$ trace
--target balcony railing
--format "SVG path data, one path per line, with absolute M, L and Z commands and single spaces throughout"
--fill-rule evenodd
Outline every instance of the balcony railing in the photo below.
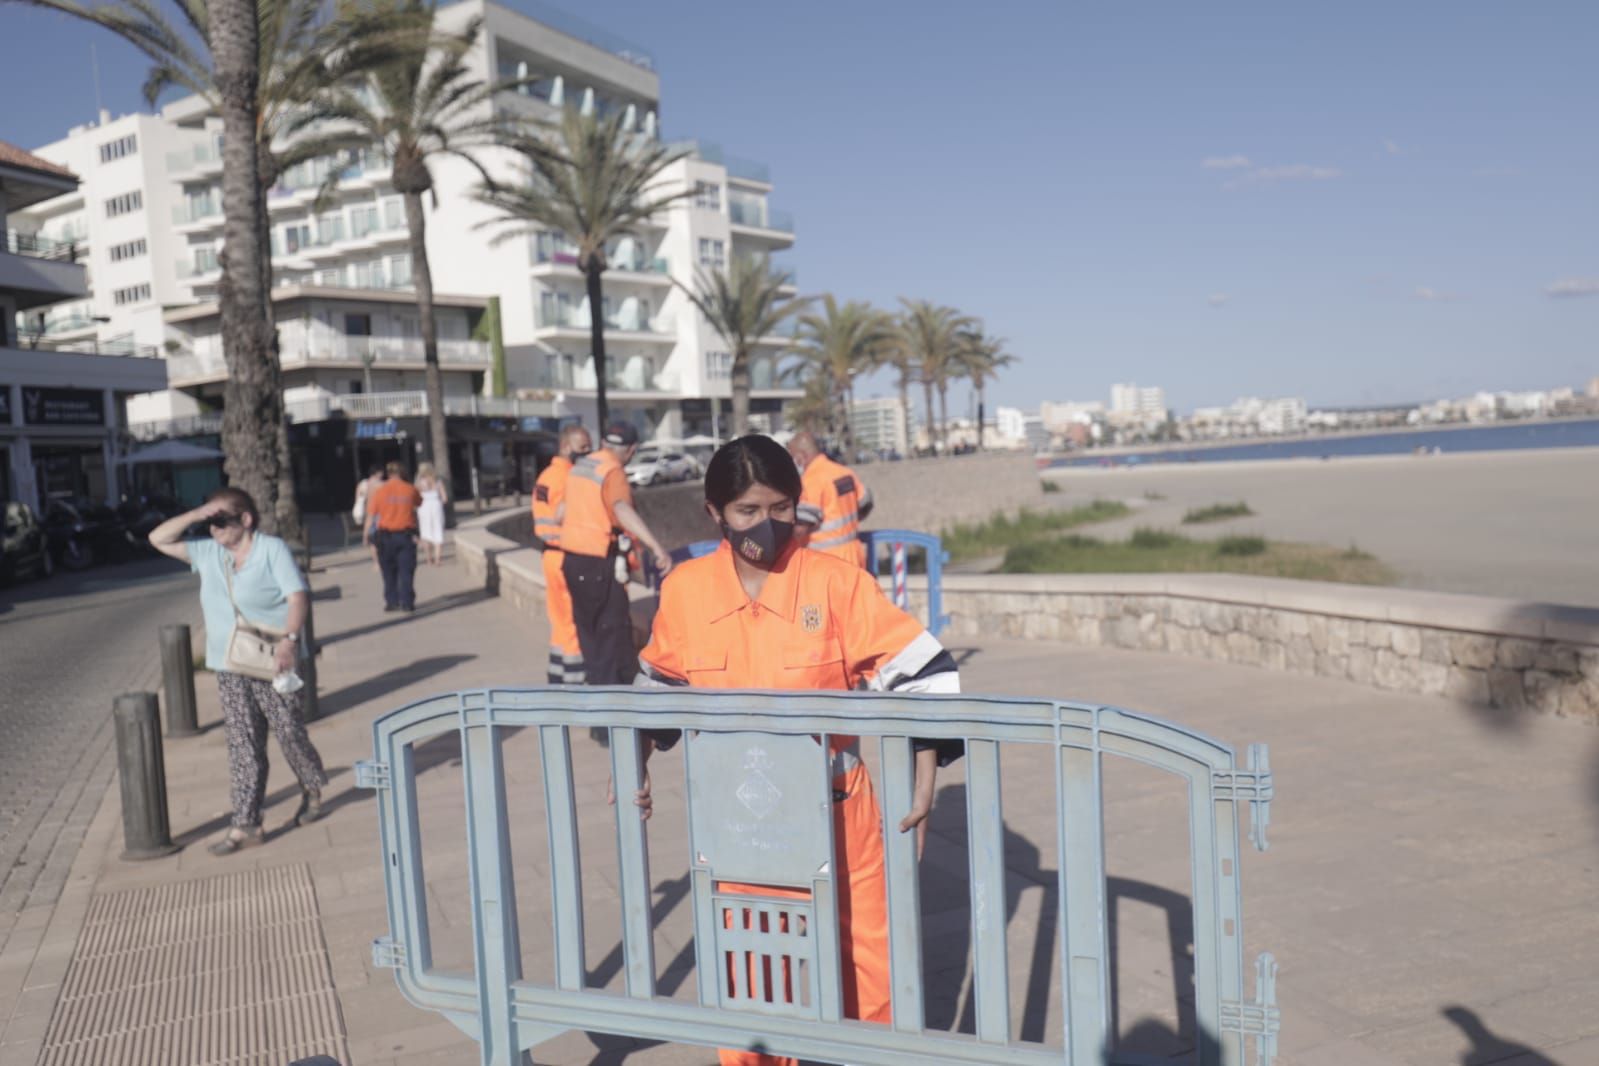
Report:
M 221 434 L 222 415 L 218 414 L 206 414 L 180 418 L 128 424 L 127 431 L 134 439 L 141 441 L 152 441 L 165 438 Z
M 764 163 L 725 153 L 719 144 L 702 140 L 688 140 L 674 143 L 670 147 L 676 150 L 687 150 L 694 158 L 723 166 L 729 176 L 770 185 L 770 168 Z
M 199 200 L 193 200 L 174 206 L 172 216 L 174 225 L 184 225 L 222 216 L 222 207 L 220 195 Z
M 354 419 L 372 419 L 426 416 L 430 410 L 424 391 L 399 391 L 380 393 L 329 395 L 287 404 L 284 409 L 293 422 L 324 421 L 337 412 Z M 443 404 L 446 416 L 511 418 L 547 416 L 552 413 L 549 401 L 473 396 L 446 396 Z
M 604 329 L 626 332 L 659 334 L 663 335 L 671 333 L 670 325 L 661 319 L 652 319 L 645 313 L 624 308 L 604 316 Z M 591 316 L 587 311 L 574 307 L 554 308 L 539 307 L 535 325 L 539 328 L 562 328 L 588 331 L 591 327 Z
M 424 362 L 423 344 L 419 338 L 398 338 L 341 336 L 308 341 L 291 339 L 284 341 L 279 360 L 285 368 L 312 364 L 338 364 L 380 367 L 395 364 L 420 364 Z M 168 357 L 169 377 L 175 380 L 191 380 L 225 375 L 227 371 L 219 343 L 205 339 L 204 343 Z M 488 342 L 459 339 L 442 339 L 438 342 L 440 364 L 449 367 L 487 367 L 493 359 Z
M 607 389 L 616 391 L 678 393 L 680 386 L 676 375 L 656 371 L 651 360 L 641 357 L 620 357 L 613 355 L 607 359 Z M 530 387 L 545 389 L 585 392 L 598 388 L 592 357 L 574 357 L 569 362 L 565 359 L 553 360 L 536 369 Z
M 178 172 L 209 165 L 222 163 L 222 142 L 220 137 L 194 145 L 189 149 L 167 153 L 166 159 L 168 171 Z
M 77 262 L 78 246 L 75 241 L 61 241 L 33 233 L 27 233 L 11 230 L 5 230 L 5 251 L 11 254 L 64 262 Z
M 43 337 L 31 346 L 41 350 L 139 358 L 160 358 L 161 352 L 156 346 L 140 344 L 124 338 L 105 340 L 89 339 L 64 341 Z
M 774 210 L 765 207 L 736 201 L 729 201 L 729 220 L 734 224 L 793 234 L 795 229 L 792 213 Z

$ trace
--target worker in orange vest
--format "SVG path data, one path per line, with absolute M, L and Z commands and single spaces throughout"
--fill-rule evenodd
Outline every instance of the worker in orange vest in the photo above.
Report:
M 827 457 L 812 432 L 802 431 L 794 435 L 787 447 L 802 476 L 803 492 L 797 512 L 798 534 L 801 544 L 863 567 L 866 563 L 865 549 L 859 538 L 860 524 L 873 508 L 872 495 L 852 469 Z
M 650 642 L 640 656 L 639 684 L 727 688 L 891 691 L 899 693 L 958 693 L 959 679 L 954 659 L 923 626 L 891 603 L 864 569 L 800 545 L 793 539 L 795 512 L 803 489 L 797 468 L 781 446 L 767 437 L 751 434 L 724 445 L 711 459 L 705 477 L 706 509 L 726 538 L 712 554 L 682 563 L 663 586 Z M 832 798 L 846 1016 L 884 1024 L 892 1020 L 882 815 L 856 737 L 832 735 Z M 912 811 L 897 827 L 924 835 L 938 768 L 963 754 L 961 741 L 917 741 Z M 771 1066 L 796 1060 L 724 1048 L 720 1057 L 724 1066 Z M 643 757 L 676 744 L 677 734 L 653 732 L 641 739 Z M 718 890 L 804 897 L 794 889 L 721 883 Z M 647 775 L 634 800 L 645 818 L 653 810 Z M 740 921 L 729 907 L 721 920 Z
M 617 422 L 606 428 L 600 449 L 575 461 L 567 480 L 565 498 L 560 509 L 562 571 L 571 596 L 573 616 L 584 665 L 585 680 L 588 685 L 627 684 L 634 671 L 635 650 L 625 585 L 617 578 L 618 534 L 625 531 L 651 551 L 661 574 L 669 573 L 673 561 L 633 506 L 631 490 L 624 468 L 637 451 L 639 436 L 633 425 Z
M 557 453 L 540 473 L 535 483 L 532 505 L 534 533 L 542 548 L 541 559 L 545 581 L 546 612 L 550 628 L 550 652 L 547 678 L 550 684 L 582 684 L 584 676 L 582 653 L 573 619 L 572 602 L 562 569 L 564 555 L 560 548 L 560 519 L 568 478 L 574 462 L 592 450 L 591 438 L 587 429 L 579 425 L 569 425 L 560 432 Z
M 422 502 L 421 494 L 405 477 L 405 468 L 401 463 L 392 461 L 386 464 L 386 479 L 367 495 L 366 511 L 373 521 L 382 577 L 386 612 L 399 611 L 410 612 L 415 610 L 414 578 L 417 562 L 418 523 L 417 512 Z

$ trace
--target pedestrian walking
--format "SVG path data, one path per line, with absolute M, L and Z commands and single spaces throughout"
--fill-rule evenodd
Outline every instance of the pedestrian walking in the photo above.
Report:
M 625 531 L 652 552 L 662 575 L 671 570 L 671 558 L 632 505 L 632 495 L 624 467 L 637 451 L 639 436 L 632 424 L 615 423 L 606 429 L 600 449 L 576 461 L 568 477 L 560 521 L 563 574 L 570 592 L 587 685 L 626 684 L 634 672 L 635 649 L 625 586 L 617 576 L 618 535 Z
M 375 537 L 383 583 L 385 612 L 415 610 L 414 576 L 417 564 L 418 530 L 418 511 L 423 501 L 420 492 L 404 478 L 405 470 L 399 462 L 388 462 L 385 471 L 385 480 L 370 493 L 367 506 L 375 526 Z
M 705 476 L 705 507 L 725 538 L 712 554 L 683 563 L 664 583 L 650 641 L 640 656 L 639 684 L 720 688 L 893 691 L 898 694 L 959 692 L 955 660 L 921 624 L 892 604 L 862 567 L 799 544 L 793 537 L 796 511 L 803 489 L 798 469 L 783 448 L 766 436 L 750 435 L 729 442 L 712 457 Z M 851 1018 L 887 1024 L 892 1020 L 882 816 L 857 737 L 830 735 L 832 800 L 845 1012 Z M 916 741 L 912 811 L 897 828 L 924 837 L 938 769 L 964 754 L 961 741 Z M 794 1059 L 724 1049 L 719 1055 L 723 1066 L 792 1066 Z M 718 883 L 717 892 L 805 899 L 805 892 L 773 886 Z M 676 744 L 676 734 L 655 732 L 642 739 L 643 756 Z M 653 805 L 647 775 L 634 800 L 647 818 Z M 721 920 L 749 924 L 752 911 L 727 908 Z
M 802 545 L 833 555 L 862 567 L 866 565 L 865 549 L 859 538 L 860 524 L 873 508 L 872 495 L 852 469 L 827 457 L 812 432 L 802 431 L 792 437 L 787 447 L 801 473 L 803 490 L 797 512 L 797 535 Z
M 280 538 L 258 531 L 259 516 L 252 496 L 237 487 L 226 487 L 213 492 L 204 505 L 161 523 L 149 535 L 152 546 L 167 556 L 187 563 L 201 578 L 200 594 L 206 635 L 206 665 L 217 677 L 228 751 L 233 813 L 229 832 L 208 850 L 220 856 L 263 843 L 261 809 L 268 773 L 266 734 L 269 726 L 301 787 L 302 797 L 294 822 L 305 826 L 322 815 L 322 790 L 327 781 L 320 756 L 304 728 L 302 692 L 286 679 L 293 676 L 309 604 L 309 591 L 288 546 Z M 244 636 L 281 632 L 267 665 L 247 656 L 235 639 L 237 629 L 249 630 Z M 189 526 L 204 522 L 210 536 L 184 539 Z M 255 674 L 263 667 L 278 680 Z
M 535 536 L 541 547 L 541 560 L 545 581 L 545 604 L 551 634 L 547 678 L 549 684 L 584 684 L 584 662 L 573 615 L 572 599 L 563 571 L 564 554 L 561 549 L 561 518 L 568 480 L 574 462 L 590 453 L 592 444 L 589 432 L 582 426 L 572 425 L 563 429 L 559 437 L 557 453 L 540 473 L 534 485 L 532 509 Z
M 362 545 L 368 549 L 375 569 L 381 570 L 375 540 L 375 523 L 369 513 L 368 500 L 371 493 L 384 480 L 384 467 L 380 464 L 372 464 L 369 468 L 367 477 L 357 484 L 352 509 L 352 518 L 361 531 Z
M 416 486 L 422 501 L 417 513 L 419 538 L 425 549 L 430 565 L 440 566 L 445 533 L 445 505 L 448 500 L 447 493 L 432 463 L 423 462 L 418 468 Z

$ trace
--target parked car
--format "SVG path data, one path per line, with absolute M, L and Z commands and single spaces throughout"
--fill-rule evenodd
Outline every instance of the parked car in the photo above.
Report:
M 628 479 L 635 487 L 680 481 L 699 476 L 701 472 L 695 460 L 681 452 L 663 450 L 657 447 L 642 447 L 627 468 Z
M 4 505 L 3 523 L 0 527 L 0 584 L 9 584 L 21 576 L 49 577 L 54 571 L 54 560 L 43 525 L 29 505 L 11 500 Z
M 125 560 L 139 553 L 140 549 L 126 525 L 115 510 L 105 504 L 74 497 L 56 497 L 48 501 L 42 523 L 55 561 L 69 570 L 83 570 L 97 562 Z

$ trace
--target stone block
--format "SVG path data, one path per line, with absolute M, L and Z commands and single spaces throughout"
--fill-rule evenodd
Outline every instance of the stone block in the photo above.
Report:
M 1362 646 L 1351 648 L 1347 662 L 1349 679 L 1360 684 L 1371 684 L 1375 666 L 1375 653 L 1372 649 Z
M 1140 640 L 1138 618 L 1123 615 L 1112 621 L 1106 620 L 1111 629 L 1111 635 L 1110 642 L 1120 648 L 1136 649 L 1140 647 Z
M 1280 643 L 1288 636 L 1287 629 L 1282 612 L 1276 609 L 1266 608 L 1258 612 L 1259 620 L 1256 635 L 1264 641 Z
M 1218 603 L 1206 603 L 1204 607 L 1204 624 L 1207 631 L 1213 634 L 1225 634 L 1233 630 L 1233 621 L 1230 606 Z
M 1392 648 L 1397 655 L 1407 658 L 1420 658 L 1422 648 L 1421 631 L 1417 626 L 1399 624 L 1391 627 L 1390 640 Z
M 1552 673 L 1567 675 L 1575 675 L 1579 674 L 1578 649 L 1574 646 L 1553 641 L 1544 641 L 1539 644 L 1533 665 L 1536 669 Z
M 1286 647 L 1279 641 L 1273 640 L 1271 641 L 1263 641 L 1261 665 L 1269 669 L 1280 671 L 1287 670 L 1287 660 Z
M 1550 713 L 1558 713 L 1560 709 L 1562 693 L 1569 683 L 1559 676 L 1549 672 L 1530 668 L 1522 673 L 1523 688 L 1527 704 L 1541 712 Z
M 1480 634 L 1452 634 L 1449 639 L 1450 651 L 1452 660 L 1457 666 L 1484 670 L 1494 665 L 1496 640 L 1492 637 Z
M 1098 617 L 1099 609 L 1097 598 L 1086 595 L 1070 595 L 1069 600 L 1069 609 L 1074 617 L 1081 618 Z
M 1390 623 L 1366 621 L 1364 644 L 1375 651 L 1391 648 L 1393 627 Z
M 1409 661 L 1389 649 L 1376 650 L 1372 681 L 1379 687 L 1397 691 L 1409 690 L 1411 682 L 1411 674 L 1408 668 Z
M 1563 716 L 1581 719 L 1591 723 L 1599 723 L 1599 686 L 1583 684 L 1568 684 L 1561 693 L 1559 713 Z
M 1347 655 L 1337 655 L 1330 652 L 1319 652 L 1315 654 L 1315 671 L 1318 676 L 1337 678 L 1341 679 L 1346 677 L 1348 660 Z
M 1249 665 L 1259 665 L 1261 657 L 1260 640 L 1246 633 L 1235 631 L 1227 636 L 1227 645 L 1228 659 L 1234 662 Z
M 1450 671 L 1448 665 L 1422 660 L 1414 663 L 1414 667 L 1418 690 L 1427 695 L 1439 696 L 1445 693 Z
M 1315 653 L 1308 635 L 1293 635 L 1287 643 L 1285 656 L 1287 668 L 1295 672 L 1312 673 L 1315 667 Z
M 1138 619 L 1138 625 L 1140 636 L 1140 646 L 1146 650 L 1159 650 L 1165 646 L 1164 631 L 1166 627 L 1160 615 L 1152 611 L 1141 615 Z
M 1487 671 L 1490 696 L 1490 701 L 1493 706 L 1509 709 L 1521 709 L 1526 706 L 1526 702 L 1521 671 L 1496 667 Z
M 1494 664 L 1501 668 L 1516 670 L 1524 670 L 1532 667 L 1537 660 L 1538 642 L 1513 638 L 1502 638 L 1497 640 Z
M 1453 660 L 1448 633 L 1434 629 L 1423 629 L 1421 633 L 1421 658 L 1426 662 L 1446 666 L 1452 665 Z
M 1328 618 L 1327 629 L 1327 652 L 1331 655 L 1341 657 L 1347 656 L 1350 646 L 1350 623 L 1348 619 L 1337 617 Z
M 1199 604 L 1192 600 L 1179 598 L 1168 601 L 1167 615 L 1170 621 L 1179 626 L 1191 628 L 1202 624 L 1202 612 Z
M 1349 641 L 1352 646 L 1365 646 L 1367 642 L 1367 627 L 1369 623 L 1362 619 L 1346 619 L 1349 636 Z
M 1075 637 L 1076 643 L 1086 646 L 1101 646 L 1101 624 L 1099 618 L 1086 617 L 1075 620 Z
M 1324 653 L 1328 650 L 1329 628 L 1329 619 L 1323 615 L 1308 615 L 1307 620 L 1308 635 L 1312 648 L 1319 653 Z
M 1298 611 L 1284 612 L 1288 628 L 1289 635 L 1293 637 L 1309 636 L 1310 616 Z
M 1448 669 L 1443 695 L 1449 698 L 1478 705 L 1489 705 L 1492 701 L 1487 672 L 1482 669 L 1460 666 L 1455 666 Z

